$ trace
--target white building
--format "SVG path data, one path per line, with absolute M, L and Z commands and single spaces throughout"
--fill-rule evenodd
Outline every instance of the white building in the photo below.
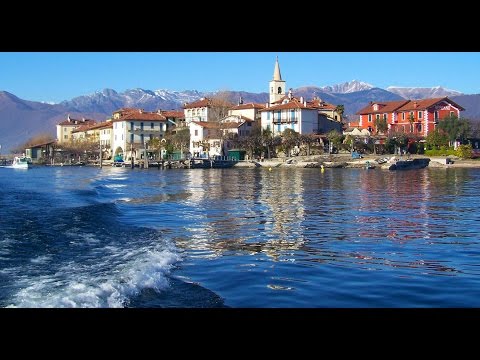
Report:
M 216 122 L 200 121 L 192 121 L 189 123 L 190 135 L 190 145 L 189 150 L 192 156 L 205 158 L 217 156 L 222 156 L 220 123 Z
M 262 130 L 270 130 L 274 136 L 280 135 L 287 129 L 291 129 L 300 134 L 315 134 L 328 132 L 330 130 L 335 129 L 341 132 L 342 124 L 334 105 L 328 104 L 318 99 L 307 101 L 302 97 L 298 98 L 294 97 L 291 90 L 285 96 L 285 81 L 282 80 L 277 56 L 275 64 L 273 79 L 269 84 L 270 90 L 270 102 L 263 110 L 259 110 L 261 114 L 261 124 Z
M 153 112 L 147 112 L 141 109 L 132 109 L 121 109 L 113 113 L 112 121 L 113 127 L 113 131 L 112 148 L 114 156 L 120 156 L 125 160 L 130 160 L 132 155 L 136 159 L 142 159 L 146 151 L 146 143 L 154 138 L 162 138 L 169 127 L 169 124 L 165 116 L 161 114 L 161 111 Z

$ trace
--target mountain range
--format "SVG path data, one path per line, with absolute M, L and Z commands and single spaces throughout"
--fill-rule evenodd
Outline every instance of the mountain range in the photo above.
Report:
M 73 118 L 89 118 L 102 121 L 111 116 L 112 112 L 123 107 L 138 107 L 147 111 L 160 110 L 181 109 L 184 103 L 191 102 L 200 98 L 215 95 L 211 93 L 200 92 L 195 90 L 173 91 L 163 89 L 157 90 L 147 90 L 138 88 L 124 91 L 120 93 L 112 89 L 106 89 L 87 95 L 80 96 L 62 102 L 58 104 L 53 104 L 24 100 L 6 91 L 0 91 L 0 154 L 10 153 L 10 149 L 23 143 L 35 135 L 46 134 L 56 135 L 56 125 L 66 119 L 68 113 Z M 308 100 L 316 96 L 329 103 L 336 104 L 343 104 L 345 109 L 345 115 L 352 118 L 356 112 L 371 101 L 388 101 L 406 99 L 417 99 L 447 96 L 467 109 L 461 116 L 474 120 L 480 120 L 480 94 L 472 95 L 465 95 L 457 91 L 440 87 L 426 88 L 412 88 L 391 86 L 386 89 L 382 89 L 361 81 L 354 80 L 349 82 L 324 87 L 308 86 L 292 89 L 293 94 L 298 97 L 302 96 Z M 251 102 L 264 103 L 268 102 L 268 92 L 256 93 L 241 91 L 229 91 L 230 100 L 236 103 L 241 96 L 244 102 Z

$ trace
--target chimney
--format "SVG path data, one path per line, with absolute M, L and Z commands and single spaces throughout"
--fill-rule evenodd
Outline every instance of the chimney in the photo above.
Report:
M 300 98 L 300 102 L 303 103 L 304 101 L 304 99 L 302 95 Z
M 82 122 L 85 122 L 85 118 L 83 116 L 82 118 Z
M 292 92 L 292 88 L 289 89 L 288 98 L 291 99 L 292 99 L 292 95 L 293 97 Z
M 416 107 L 417 109 L 417 101 L 414 101 L 413 105 L 415 109 Z

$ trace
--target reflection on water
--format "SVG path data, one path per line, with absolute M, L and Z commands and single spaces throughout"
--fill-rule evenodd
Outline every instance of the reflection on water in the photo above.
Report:
M 190 210 L 184 215 L 188 220 L 188 231 L 191 235 L 176 239 L 177 246 L 183 248 L 193 260 L 186 263 L 184 269 L 193 279 L 209 286 L 213 283 L 226 299 L 233 298 L 231 306 L 403 306 L 384 291 L 401 279 L 421 279 L 432 276 L 455 278 L 467 276 L 476 281 L 480 272 L 472 256 L 480 252 L 477 233 L 479 229 L 474 190 L 480 178 L 476 171 L 465 169 L 428 169 L 400 172 L 369 171 L 362 169 L 328 169 L 323 173 L 315 169 L 277 169 L 269 172 L 262 169 L 248 170 L 189 171 L 185 180 L 192 194 L 187 201 Z M 264 302 L 245 295 L 232 294 L 232 288 L 213 279 L 224 274 L 237 284 L 253 284 L 255 295 L 266 298 Z M 334 292 L 329 286 L 342 284 L 343 279 L 349 289 L 337 303 L 315 297 L 320 284 Z M 419 301 L 416 297 L 429 297 L 428 292 L 443 292 L 441 280 L 433 281 L 440 288 L 433 290 L 420 284 L 418 292 L 410 294 L 403 300 L 407 306 L 437 304 L 431 300 Z M 276 297 L 268 292 L 278 290 L 288 290 L 296 295 Z M 379 293 L 375 295 L 377 302 L 362 297 L 367 288 Z M 359 298 L 346 300 L 349 291 Z M 199 274 L 191 266 L 206 270 Z
M 0 201 L 4 209 L 0 217 L 0 304 L 16 304 L 15 299 L 27 299 L 29 304 L 45 304 L 43 295 L 52 292 L 51 283 L 61 279 L 67 286 L 57 288 L 54 304 L 61 303 L 66 296 L 80 304 L 84 303 L 78 282 L 92 289 L 96 303 L 108 303 L 109 294 L 120 294 L 121 300 L 114 304 L 139 307 L 155 306 L 312 307 L 383 307 L 480 306 L 480 217 L 477 204 L 480 169 L 425 169 L 399 172 L 361 169 L 305 169 L 289 168 L 221 169 L 149 170 L 121 168 L 64 168 L 38 168 L 13 180 L 0 173 L 0 181 L 10 189 L 0 193 Z M 109 290 L 96 288 L 103 283 Z

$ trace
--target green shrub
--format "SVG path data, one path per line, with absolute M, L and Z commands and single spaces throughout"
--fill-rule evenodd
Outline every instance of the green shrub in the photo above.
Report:
M 468 159 L 472 158 L 472 145 L 470 144 L 466 145 L 462 145 L 458 146 L 458 147 L 455 154 L 457 156 L 464 159 Z

